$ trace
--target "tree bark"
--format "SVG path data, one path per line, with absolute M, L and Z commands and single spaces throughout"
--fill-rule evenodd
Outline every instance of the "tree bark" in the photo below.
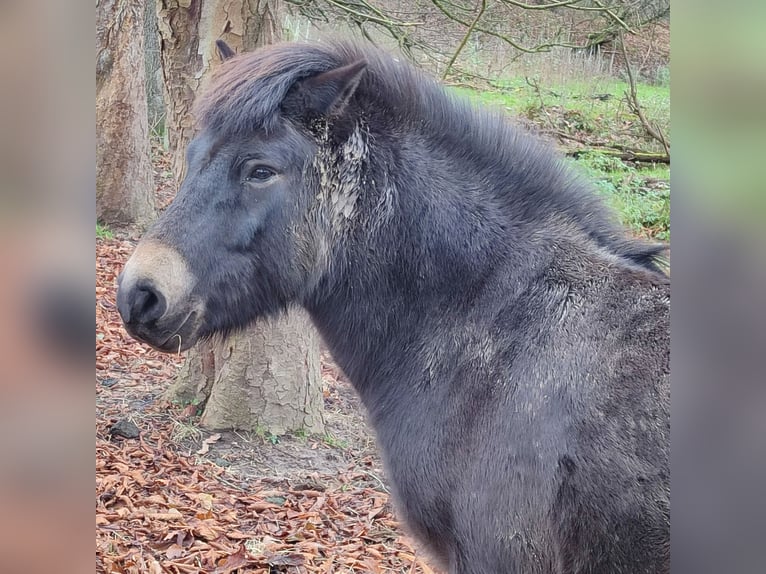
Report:
M 157 0 L 157 16 L 160 39 L 167 111 L 166 124 L 170 149 L 174 152 L 173 170 L 178 182 L 182 181 L 185 171 L 184 154 L 180 152 L 192 137 L 194 128 L 192 110 L 195 95 L 202 89 L 218 59 L 214 42 L 220 38 L 237 51 L 249 51 L 259 46 L 271 43 L 278 39 L 274 3 L 263 0 Z
M 299 429 L 317 433 L 323 431 L 321 377 L 317 334 L 304 312 L 292 311 L 287 318 L 273 322 L 263 322 L 222 342 L 205 342 L 192 349 L 175 382 L 167 392 L 170 400 L 202 406 L 201 425 L 211 429 L 235 428 L 268 432 L 276 435 Z M 219 59 L 215 49 L 215 40 L 223 39 L 237 52 L 248 51 L 279 39 L 275 3 L 255 0 L 157 0 L 158 17 L 167 105 L 166 126 L 174 159 L 174 172 L 179 183 L 184 177 L 184 151 L 194 132 L 193 104 L 195 95 L 201 91 Z
M 265 323 L 253 329 L 231 337 L 223 344 L 215 348 L 215 377 L 200 424 L 209 428 L 237 428 L 254 431 L 264 429 L 277 436 L 299 428 L 311 433 L 323 432 L 321 378 L 317 335 L 307 316 L 301 311 L 295 311 L 287 319 L 274 323 Z
M 119 0 L 97 0 L 96 116 L 97 126 L 97 183 L 96 204 L 98 220 L 111 226 L 146 225 L 155 217 L 154 186 L 150 155 L 146 94 L 144 76 L 143 1 Z
M 151 131 L 155 130 L 161 133 L 164 122 L 165 108 L 162 75 L 162 65 L 160 59 L 160 50 L 156 8 L 154 0 L 147 0 L 144 12 L 144 34 L 146 82 L 149 127 Z

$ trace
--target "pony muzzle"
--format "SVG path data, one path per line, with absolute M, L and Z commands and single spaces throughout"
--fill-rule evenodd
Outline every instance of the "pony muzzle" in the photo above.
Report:
M 201 301 L 191 296 L 196 280 L 183 256 L 175 249 L 155 240 L 147 240 L 140 243 L 126 264 L 118 279 L 117 306 L 125 327 L 130 335 L 164 352 L 177 352 L 190 348 L 197 340 L 197 334 L 202 321 L 204 306 Z

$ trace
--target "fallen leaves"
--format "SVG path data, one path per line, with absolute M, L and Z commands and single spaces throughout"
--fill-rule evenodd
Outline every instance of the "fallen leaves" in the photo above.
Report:
M 202 455 L 206 454 L 209 450 L 212 443 L 216 442 L 221 439 L 221 434 L 217 433 L 204 440 L 203 439 L 202 447 L 195 454 Z
M 324 490 L 296 489 L 286 483 L 277 489 L 273 483 L 252 483 L 251 492 L 235 491 L 219 480 L 227 471 L 212 464 L 191 462 L 160 438 L 170 429 L 155 420 L 153 426 L 142 431 L 143 440 L 109 441 L 103 424 L 98 424 L 96 493 L 97 561 L 101 572 L 135 573 L 152 571 L 178 573 L 195 572 L 323 572 L 346 571 L 383 572 L 427 572 L 408 541 L 400 535 L 386 494 L 360 482 L 366 475 L 351 467 L 338 486 Z
M 97 314 L 96 559 L 97 572 L 108 574 L 267 573 L 401 572 L 430 573 L 407 537 L 403 536 L 393 515 L 385 486 L 367 470 L 369 461 L 356 458 L 341 475 L 315 475 L 310 484 L 269 481 L 247 476 L 247 481 L 204 459 L 213 445 L 222 441 L 220 433 L 202 440 L 197 451 L 182 452 L 172 441 L 174 420 L 195 416 L 165 403 L 156 395 L 177 371 L 181 357 L 160 354 L 129 339 L 122 328 L 114 303 L 116 276 L 135 245 L 128 237 L 97 241 Z M 322 370 L 330 384 L 334 384 L 336 367 L 325 365 Z

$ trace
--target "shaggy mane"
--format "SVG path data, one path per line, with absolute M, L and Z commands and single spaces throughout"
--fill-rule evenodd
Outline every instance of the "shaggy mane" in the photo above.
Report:
M 279 107 L 291 87 L 299 80 L 364 59 L 368 66 L 354 95 L 356 106 L 398 132 L 405 130 L 416 131 L 455 162 L 467 161 L 496 177 L 486 192 L 515 218 L 533 220 L 549 215 L 564 215 L 600 246 L 640 267 L 665 274 L 664 246 L 628 239 L 600 198 L 552 152 L 524 130 L 515 127 L 503 112 L 473 106 L 468 99 L 454 96 L 436 81 L 405 62 L 370 46 L 347 41 L 335 41 L 323 43 L 281 43 L 232 57 L 219 67 L 206 92 L 198 101 L 196 111 L 200 126 L 223 136 L 251 134 L 258 130 L 272 131 L 283 118 Z M 500 184 L 505 180 L 514 182 L 512 188 Z

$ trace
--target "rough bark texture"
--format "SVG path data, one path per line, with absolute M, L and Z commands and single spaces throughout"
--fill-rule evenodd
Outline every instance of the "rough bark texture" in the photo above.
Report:
M 215 377 L 215 347 L 221 347 L 206 341 L 199 344 L 187 354 L 187 358 L 180 370 L 176 379 L 167 391 L 167 396 L 170 400 L 183 404 L 204 405 L 209 397 Z
M 301 311 L 295 311 L 284 321 L 273 324 L 266 323 L 244 333 L 230 337 L 225 343 L 215 349 L 216 376 L 200 423 L 209 428 L 238 428 L 253 431 L 263 429 L 277 435 L 299 428 L 316 434 L 323 431 L 321 379 L 317 335 L 307 316 Z
M 183 150 L 193 134 L 192 108 L 195 94 L 199 93 L 210 74 L 211 69 L 218 61 L 214 40 L 222 39 L 237 51 L 248 51 L 277 40 L 277 32 L 274 3 L 261 0 L 157 0 L 157 19 L 160 36 L 167 114 L 166 123 L 170 148 L 174 153 L 173 171 L 179 182 L 184 178 L 184 155 L 177 150 Z
M 310 432 L 321 432 L 323 428 L 321 378 L 317 335 L 307 316 L 301 311 L 292 311 L 288 318 L 270 324 L 264 322 L 221 343 L 202 343 L 192 350 L 177 379 L 167 393 L 170 400 L 205 405 L 200 424 L 211 429 L 234 428 L 265 431 L 278 434 L 300 429 Z M 250 0 L 189 0 L 185 1 L 157 0 L 157 5 L 167 109 L 166 124 L 171 148 L 174 152 L 174 172 L 179 182 L 184 178 L 184 151 L 194 132 L 192 112 L 194 96 L 202 90 L 212 70 L 220 61 L 215 49 L 215 40 L 223 39 L 237 52 L 248 51 L 278 39 L 277 18 L 273 2 Z
M 154 0 L 148 0 L 146 4 L 144 15 L 145 65 L 146 75 L 146 85 L 149 123 L 150 130 L 160 131 L 164 122 L 165 108 L 162 73 L 162 69 L 156 6 Z
M 226 341 L 214 343 L 202 343 L 190 351 L 187 359 L 167 395 L 170 400 L 187 404 L 204 405 L 200 423 L 208 429 L 225 429 L 232 428 L 254 431 L 267 431 L 276 435 L 300 429 L 312 433 L 320 433 L 323 429 L 322 409 L 323 405 L 318 336 L 306 313 L 301 310 L 294 310 L 284 320 L 262 323 L 244 332 L 229 337 Z
M 98 0 L 97 5 L 96 115 L 97 127 L 97 187 L 96 204 L 98 220 L 111 226 L 145 225 L 155 217 L 154 188 L 150 156 L 146 94 L 144 76 L 143 1 L 117 0 Z

